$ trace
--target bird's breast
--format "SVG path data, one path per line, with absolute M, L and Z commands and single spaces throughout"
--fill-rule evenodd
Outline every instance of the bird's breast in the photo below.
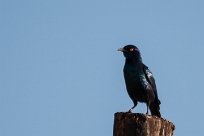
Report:
M 126 79 L 131 82 L 139 81 L 141 77 L 140 77 L 142 74 L 137 68 L 133 67 L 129 67 L 125 66 L 123 70 L 125 79 Z
M 127 91 L 130 96 L 133 95 L 137 100 L 141 102 L 145 102 L 146 100 L 146 90 L 144 88 L 144 83 L 146 83 L 147 82 L 145 77 L 144 73 L 140 72 L 138 69 L 127 67 L 129 68 L 125 67 L 124 68 L 124 75 Z

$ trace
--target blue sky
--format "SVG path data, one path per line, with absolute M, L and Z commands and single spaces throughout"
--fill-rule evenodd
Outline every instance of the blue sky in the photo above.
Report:
M 77 136 L 81 135 L 90 136 L 112 136 L 113 116 L 115 112 L 126 111 L 132 106 L 132 102 L 129 98 L 126 92 L 122 71 L 124 63 L 124 57 L 117 49 L 127 44 L 134 44 L 138 46 L 141 51 L 143 61 L 152 71 L 156 79 L 159 96 L 161 103 L 161 112 L 163 117 L 171 121 L 176 125 L 175 136 L 183 136 L 202 135 L 204 127 L 202 115 L 204 114 L 203 103 L 204 94 L 203 89 L 204 66 L 203 61 L 204 56 L 203 52 L 204 48 L 204 20 L 203 16 L 204 10 L 204 2 L 200 0 L 174 0 L 168 1 L 160 0 L 150 1 L 128 0 L 124 1 L 112 0 L 105 0 L 101 1 L 93 0 L 60 0 L 56 1 L 52 0 L 0 0 L 0 61 L 1 65 L 0 70 L 0 136 Z M 139 104 L 133 112 L 146 112 L 145 104 Z

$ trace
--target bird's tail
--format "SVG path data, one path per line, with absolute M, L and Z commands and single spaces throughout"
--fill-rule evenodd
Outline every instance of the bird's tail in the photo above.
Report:
M 149 107 L 151 112 L 151 115 L 155 115 L 156 116 L 161 117 L 160 110 L 160 104 L 161 104 L 159 99 L 155 99 L 154 102 L 151 103 Z

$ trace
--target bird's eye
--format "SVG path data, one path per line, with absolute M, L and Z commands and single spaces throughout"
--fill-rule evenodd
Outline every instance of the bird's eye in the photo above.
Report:
M 131 53 L 133 50 L 134 52 L 134 48 L 130 48 Z

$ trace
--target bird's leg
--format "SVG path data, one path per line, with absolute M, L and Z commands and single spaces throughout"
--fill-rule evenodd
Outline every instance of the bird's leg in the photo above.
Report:
M 147 114 L 148 116 L 148 112 L 149 108 L 148 109 L 149 105 L 150 104 L 146 103 L 147 109 L 146 115 Z
M 132 111 L 136 106 L 135 104 L 128 112 L 132 113 Z
M 132 111 L 137 105 L 137 101 L 136 103 L 135 101 L 133 106 L 128 112 L 132 113 Z

